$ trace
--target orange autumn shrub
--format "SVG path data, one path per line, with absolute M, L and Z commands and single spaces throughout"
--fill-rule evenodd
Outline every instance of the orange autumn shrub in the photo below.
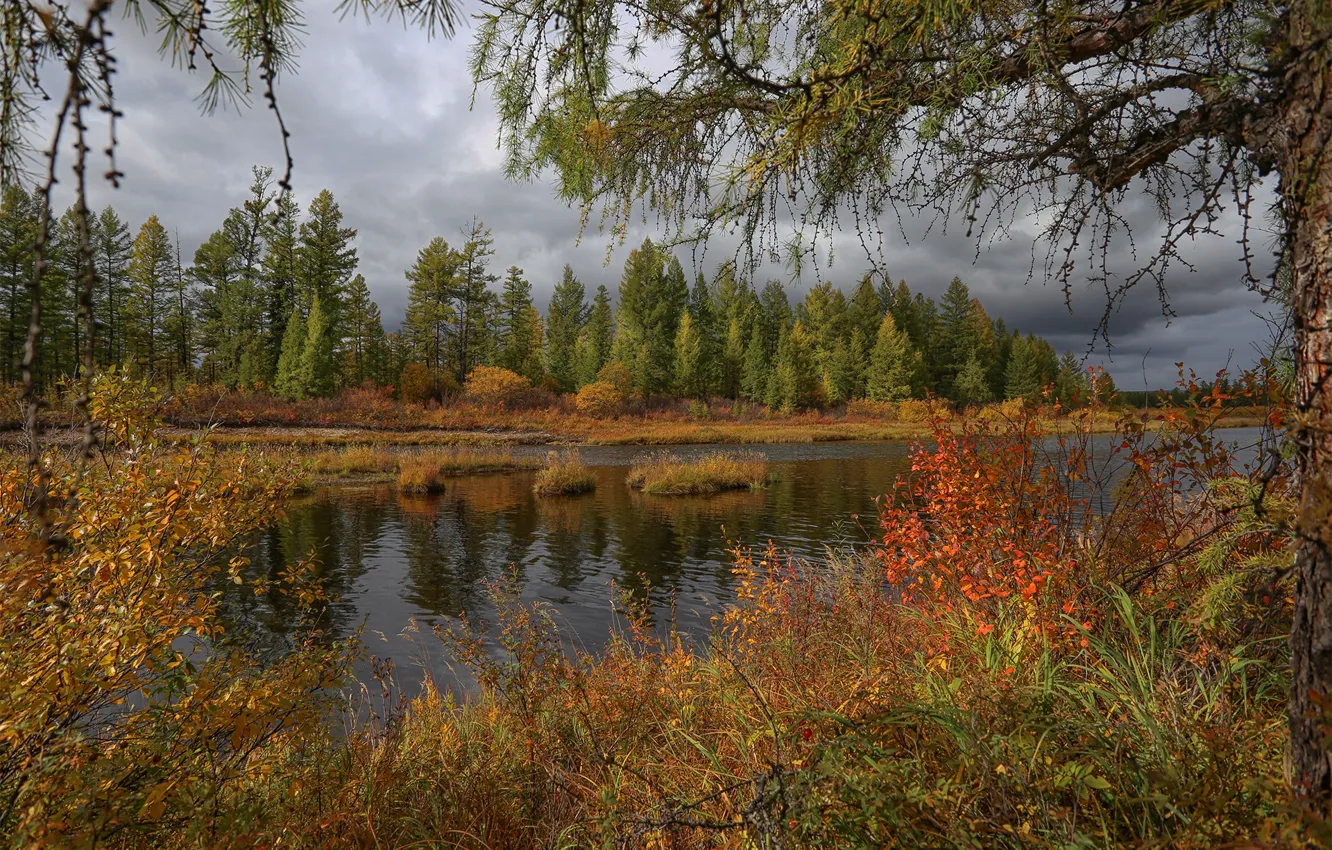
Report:
M 596 381 L 582 387 L 576 394 L 575 405 L 579 413 L 597 418 L 609 418 L 619 415 L 624 408 L 625 396 L 614 384 L 604 381 Z
M 488 366 L 477 366 L 469 374 L 463 388 L 464 396 L 469 400 L 484 407 L 493 407 L 502 408 L 511 405 L 520 399 L 525 392 L 531 389 L 531 384 L 527 379 L 505 368 Z
M 397 391 L 399 400 L 415 403 L 423 403 L 435 396 L 435 383 L 428 367 L 420 363 L 412 362 L 404 366 L 399 377 Z

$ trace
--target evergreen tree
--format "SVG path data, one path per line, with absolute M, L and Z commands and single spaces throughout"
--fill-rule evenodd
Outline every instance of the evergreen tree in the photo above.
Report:
M 27 331 L 29 311 L 27 292 L 33 273 L 33 247 L 36 237 L 40 202 L 31 194 L 14 185 L 5 185 L 0 196 L 0 318 L 4 323 L 0 343 L 3 347 L 0 372 L 5 384 L 15 384 L 19 377 L 19 364 Z
M 616 332 L 610 294 L 605 285 L 599 285 L 577 345 L 578 383 L 580 387 L 596 380 L 596 376 L 610 359 Z
M 725 398 L 740 398 L 745 358 L 745 340 L 743 326 L 739 319 L 731 319 L 727 326 L 720 360 L 721 366 L 720 370 L 719 391 Z
M 769 363 L 773 361 L 781 334 L 790 327 L 793 317 L 785 290 L 780 281 L 770 280 L 764 286 L 758 297 L 760 308 L 758 315 L 758 324 L 762 331 L 765 350 Z
M 82 264 L 79 250 L 78 222 L 71 207 L 51 226 L 48 236 L 48 265 L 42 288 L 43 331 L 36 365 L 40 384 L 47 387 L 62 375 L 76 375 L 80 360 L 79 353 L 83 332 L 77 317 L 77 304 Z
M 522 375 L 523 366 L 531 358 L 533 345 L 532 330 L 533 326 L 529 314 L 532 310 L 531 285 L 523 276 L 523 269 L 512 265 L 507 271 L 503 284 L 498 306 L 499 330 L 498 334 L 499 350 L 498 365 Z
M 100 288 L 94 303 L 94 315 L 97 325 L 101 363 L 118 363 L 124 359 L 126 348 L 123 323 L 124 304 L 128 287 L 128 270 L 132 241 L 129 229 L 112 207 L 108 206 L 99 214 L 93 234 L 94 263 Z
M 898 401 L 912 398 L 915 389 L 912 382 L 915 360 L 908 335 L 896 326 L 892 314 L 888 313 L 884 317 L 877 332 L 874 346 L 871 352 L 867 372 L 867 397 L 876 401 Z
M 841 404 L 854 397 L 858 382 L 859 365 L 853 357 L 851 347 L 844 338 L 839 338 L 833 344 L 832 351 L 826 356 L 823 372 L 823 396 L 831 404 Z M 858 339 L 860 332 L 857 328 L 852 334 Z
M 852 331 L 859 330 L 864 340 L 872 339 L 876 336 L 882 317 L 890 308 L 892 302 L 882 303 L 879 292 L 875 289 L 871 276 L 867 274 L 861 281 L 848 306 L 848 323 Z M 891 298 L 892 291 L 888 289 L 887 294 Z
M 756 402 L 764 402 L 767 396 L 770 379 L 769 359 L 761 327 L 756 323 L 751 330 L 744 354 L 741 385 L 741 392 L 746 399 Z
M 620 302 L 612 358 L 625 364 L 634 380 L 635 389 L 644 396 L 670 389 L 673 381 L 674 342 L 680 319 L 688 297 L 687 283 L 678 260 L 657 249 L 649 239 L 629 254 L 620 283 Z
M 188 378 L 194 366 L 195 306 L 189 278 L 181 262 L 179 239 L 178 233 L 172 251 L 173 270 L 168 285 L 168 312 L 164 325 L 164 332 L 170 351 L 166 359 L 167 378 L 169 385 Z
M 535 385 L 541 382 L 545 374 L 545 363 L 546 359 L 544 322 L 538 310 L 530 303 L 520 321 L 518 332 L 526 342 L 522 349 L 524 356 L 516 365 L 515 372 L 525 377 Z
M 720 392 L 722 380 L 722 359 L 723 345 L 719 325 L 718 307 L 706 279 L 700 273 L 689 296 L 688 313 L 699 343 L 699 370 L 696 380 L 700 382 L 698 395 L 703 396 Z
M 452 304 L 454 292 L 458 285 L 460 258 L 443 238 L 437 237 L 418 253 L 415 263 L 405 274 L 410 284 L 407 309 L 402 334 L 411 358 L 424 365 L 434 374 L 443 373 L 452 363 L 455 312 Z
M 301 373 L 301 363 L 307 340 L 307 329 L 305 319 L 299 306 L 294 306 L 285 323 L 283 341 L 276 372 L 275 387 L 278 394 L 287 399 L 296 400 L 304 398 L 306 394 Z
M 936 384 L 945 396 L 956 399 L 955 381 L 972 353 L 975 344 L 971 338 L 972 324 L 971 319 L 973 302 L 968 288 L 958 277 L 954 277 L 939 304 L 938 318 L 939 326 L 938 345 L 932 349 L 936 357 L 934 365 Z
M 315 397 L 327 397 L 333 394 L 336 379 L 335 370 L 333 328 L 323 307 L 321 297 L 316 292 L 311 306 L 306 329 L 306 338 L 297 373 L 301 391 L 304 395 Z
M 570 392 L 577 388 L 579 371 L 576 357 L 579 335 L 590 312 L 584 302 L 585 292 L 583 284 L 575 276 L 571 266 L 565 265 L 561 280 L 554 290 L 548 310 L 547 325 L 547 348 L 546 369 L 562 392 Z
M 384 332 L 379 308 L 372 299 L 363 276 L 357 273 L 349 283 L 347 292 L 343 374 L 350 385 L 359 385 L 367 381 L 384 384 Z
M 987 403 L 993 399 L 990 387 L 988 372 L 977 354 L 973 353 L 957 377 L 955 385 L 956 400 L 962 405 L 971 405 Z
M 228 301 L 237 296 L 240 273 L 236 249 L 223 229 L 215 232 L 196 250 L 191 273 L 196 285 L 196 320 L 199 327 L 199 344 L 203 357 L 201 372 L 209 382 L 235 386 L 237 379 L 237 367 L 240 357 L 236 344 L 236 329 L 228 323 L 234 320 L 235 308 Z
M 1013 399 L 1034 397 L 1042 388 L 1042 377 L 1039 363 L 1033 340 L 1028 336 L 1017 335 L 1013 339 L 1010 356 L 1006 372 L 1005 390 L 1007 398 Z
M 805 330 L 802 322 L 798 321 L 788 331 L 783 333 L 779 341 L 777 356 L 773 371 L 777 405 L 784 411 L 789 412 L 809 407 L 815 403 L 819 380 L 815 359 L 814 341 Z
M 1087 401 L 1090 389 L 1087 373 L 1073 352 L 1067 350 L 1060 360 L 1060 365 L 1055 380 L 1055 394 L 1060 405 L 1066 409 L 1071 409 Z
M 492 235 L 480 220 L 475 220 L 464 232 L 465 241 L 458 253 L 457 281 L 453 291 L 453 358 L 456 365 L 456 377 L 460 385 L 474 366 L 486 363 L 486 352 L 493 347 L 489 316 L 494 297 L 487 287 L 499 279 L 488 271 L 489 262 L 494 253 Z
M 674 345 L 675 358 L 674 371 L 676 393 L 682 397 L 699 398 L 704 397 L 709 390 L 708 365 L 705 359 L 705 343 L 691 312 L 687 312 L 681 317 Z
M 129 305 L 133 324 L 132 351 L 137 368 L 151 380 L 159 376 L 166 347 L 164 343 L 164 326 L 170 307 L 170 282 L 174 272 L 171 248 L 166 232 L 157 217 L 153 215 L 142 225 L 132 247 L 129 269 L 131 288 Z
M 278 195 L 272 215 L 267 217 L 264 229 L 265 250 L 260 265 L 260 274 L 265 291 L 265 338 L 266 356 L 271 371 L 279 358 L 287 320 L 298 301 L 298 288 L 301 275 L 298 254 L 299 244 L 300 210 L 294 195 L 288 191 Z
M 299 224 L 299 238 L 296 252 L 298 296 L 307 314 L 316 297 L 320 300 L 323 312 L 332 329 L 339 329 L 342 318 L 342 306 L 347 286 L 357 266 L 357 253 L 353 243 L 358 231 L 343 226 L 343 214 L 332 193 L 325 189 L 320 191 L 310 203 L 305 220 Z

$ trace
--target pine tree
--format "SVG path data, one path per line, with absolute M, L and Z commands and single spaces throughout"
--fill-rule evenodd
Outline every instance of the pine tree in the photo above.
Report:
M 287 320 L 298 301 L 298 289 L 300 277 L 300 263 L 298 259 L 300 210 L 294 195 L 288 191 L 278 195 L 272 215 L 268 217 L 263 232 L 265 249 L 260 265 L 260 275 L 265 291 L 265 337 L 266 359 L 273 370 L 279 358 Z
M 332 193 L 326 189 L 319 192 L 310 203 L 305 220 L 300 225 L 296 257 L 298 274 L 297 289 L 299 297 L 307 313 L 318 296 L 332 333 L 336 335 L 341 326 L 343 303 L 347 286 L 357 266 L 357 253 L 353 243 L 358 231 L 343 226 L 343 214 Z
M 523 270 L 515 265 L 506 270 L 498 305 L 499 329 L 498 335 L 499 349 L 498 365 L 522 375 L 523 364 L 531 358 L 533 344 L 531 319 L 528 314 L 532 310 L 531 285 L 523 276 Z
M 548 308 L 546 369 L 562 392 L 569 392 L 576 389 L 578 372 L 576 356 L 579 335 L 590 312 L 584 302 L 585 294 L 584 286 L 575 276 L 571 266 L 565 265 L 561 280 L 555 288 Z
M 77 303 L 82 264 L 79 250 L 78 222 L 71 207 L 52 225 L 48 235 L 48 266 L 43 278 L 42 300 L 43 330 L 37 361 L 37 369 L 42 386 L 49 385 L 62 375 L 77 373 L 83 330 L 77 317 Z
M 629 254 L 620 283 L 620 302 L 612 358 L 625 364 L 633 376 L 636 391 L 645 396 L 668 390 L 673 382 L 674 339 L 688 296 L 687 282 L 678 260 L 657 249 L 649 239 Z
M 1061 356 L 1059 369 L 1055 379 L 1055 397 L 1063 408 L 1070 409 L 1088 401 L 1090 387 L 1087 375 L 1073 351 L 1067 351 Z
M 888 311 L 891 303 L 882 303 L 879 292 L 875 289 L 871 276 L 867 274 L 861 281 L 848 305 L 848 322 L 852 331 L 859 330 L 863 339 L 871 339 L 875 337 L 884 312 Z M 887 293 L 891 298 L 891 289 Z
M 130 307 L 133 325 L 133 355 L 139 371 L 151 380 L 157 377 L 162 365 L 162 358 L 166 348 L 163 344 L 164 325 L 169 309 L 170 283 L 174 270 L 170 244 L 165 229 L 154 214 L 142 226 L 133 244 L 129 269 L 131 288 Z
M 461 384 L 474 366 L 486 363 L 486 352 L 493 347 L 490 331 L 489 313 L 495 299 L 488 286 L 499 279 L 488 271 L 489 262 L 494 253 L 493 242 L 489 229 L 479 220 L 475 220 L 464 232 L 465 241 L 458 253 L 458 267 L 456 285 L 452 290 L 453 300 L 453 359 L 456 366 L 456 379 Z
M 282 346 L 276 370 L 275 388 L 279 395 L 290 400 L 300 400 L 306 396 L 304 384 L 301 373 L 301 363 L 307 340 L 307 328 L 303 314 L 298 305 L 294 306 L 286 321 Z
M 457 287 L 460 258 L 443 238 L 437 237 L 418 253 L 415 263 L 405 274 L 410 284 L 407 309 L 402 334 L 413 359 L 423 364 L 435 375 L 444 372 L 452 362 L 454 324 L 453 293 Z
M 721 392 L 723 342 L 719 325 L 720 318 L 717 303 L 705 278 L 700 273 L 689 296 L 687 312 L 691 319 L 694 331 L 699 337 L 699 395 L 710 395 Z
M 129 229 L 112 207 L 108 206 L 99 214 L 93 236 L 94 262 L 100 287 L 94 302 L 94 316 L 98 330 L 100 361 L 105 364 L 119 362 L 124 359 L 126 347 L 123 323 L 124 304 L 128 287 L 128 270 L 132 241 Z
M 769 359 L 762 330 L 756 323 L 751 331 L 745 350 L 742 369 L 741 392 L 746 399 L 756 402 L 764 402 L 767 396 L 770 377 Z
M 705 343 L 691 312 L 686 312 L 681 318 L 674 345 L 675 361 L 674 365 L 675 389 L 677 394 L 683 397 L 700 398 L 705 397 L 709 390 L 708 365 L 705 358 Z
M 599 285 L 577 345 L 578 383 L 580 387 L 596 380 L 596 376 L 610 359 L 616 331 L 609 290 L 603 285 Z
M 15 383 L 19 378 L 18 367 L 27 330 L 29 310 L 27 290 L 33 275 L 33 247 L 36 237 L 40 205 L 33 195 L 14 185 L 5 185 L 0 200 L 0 319 L 4 324 L 0 337 L 3 361 L 0 365 L 0 375 L 8 386 Z
M 359 385 L 367 381 L 383 383 L 384 335 L 379 307 L 372 299 L 363 276 L 357 273 L 349 283 L 347 292 L 344 355 L 345 360 L 342 371 L 350 385 Z
M 826 356 L 822 376 L 824 398 L 831 404 L 841 404 L 854 397 L 858 381 L 858 365 L 852 355 L 851 347 L 844 338 L 839 338 L 833 344 L 832 350 Z M 853 332 L 858 338 L 859 328 Z
M 745 355 L 745 340 L 743 327 L 739 319 L 731 319 L 728 324 L 721 354 L 721 361 L 719 391 L 723 397 L 735 399 L 740 397 Z
M 779 341 L 776 363 L 773 370 L 777 405 L 784 411 L 789 412 L 809 407 L 815 403 L 819 380 L 816 364 L 813 340 L 805 330 L 802 322 L 797 321 L 788 332 L 783 333 Z
M 915 360 L 908 335 L 896 327 L 892 314 L 888 313 L 884 317 L 877 332 L 867 371 L 867 397 L 876 401 L 899 401 L 913 397 L 912 373 L 915 367 Z
M 199 343 L 203 356 L 201 372 L 209 382 L 234 385 L 237 379 L 239 356 L 236 344 L 236 328 L 230 325 L 235 312 L 227 300 L 237 296 L 237 282 L 240 275 L 236 249 L 223 229 L 213 233 L 195 252 L 191 274 L 196 284 L 197 296 L 196 318 L 199 328 Z
M 178 381 L 187 380 L 192 370 L 194 359 L 195 320 L 194 297 L 191 288 L 191 279 L 182 265 L 178 233 L 172 251 L 172 273 L 168 283 L 168 312 L 164 325 L 164 334 L 170 349 L 167 359 L 167 381 L 173 385 Z
M 1012 399 L 1033 397 L 1040 389 L 1042 385 L 1040 369 L 1032 338 L 1018 335 L 1013 338 L 1010 356 L 1005 377 L 1005 387 L 1006 397 Z
M 955 384 L 956 402 L 965 405 L 985 404 L 994 399 L 990 388 L 988 372 L 977 354 L 973 353 L 957 377 Z
M 328 397 L 333 394 L 336 379 L 335 368 L 333 331 L 329 318 L 324 310 L 320 296 L 316 294 L 312 303 L 306 329 L 306 338 L 297 373 L 303 395 L 314 397 Z

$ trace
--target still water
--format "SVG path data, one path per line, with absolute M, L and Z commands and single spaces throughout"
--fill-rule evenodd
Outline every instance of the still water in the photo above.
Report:
M 320 579 L 332 599 L 320 626 L 337 637 L 362 629 L 367 653 L 394 659 L 398 681 L 410 691 L 426 669 L 442 684 L 467 687 L 467 677 L 453 670 L 429 627 L 454 622 L 465 611 L 470 621 L 494 626 L 488 583 L 512 573 L 525 600 L 551 604 L 566 640 L 591 651 L 601 647 L 618 621 L 612 603 L 617 585 L 647 602 L 657 625 L 673 622 L 686 634 L 703 634 L 713 613 L 733 597 L 732 548 L 772 543 L 781 551 L 817 560 L 831 550 L 866 545 L 876 533 L 876 502 L 907 467 L 910 446 L 900 443 L 830 443 L 760 446 L 775 479 L 766 490 L 696 498 L 649 496 L 630 490 L 624 481 L 631 461 L 651 452 L 641 447 L 587 447 L 580 453 L 597 477 L 597 491 L 580 497 L 538 498 L 532 492 L 532 471 L 453 479 L 443 493 L 408 497 L 390 486 L 329 487 L 295 503 L 249 550 L 254 569 L 271 575 L 311 552 L 318 559 Z M 279 599 L 237 593 L 228 599 L 228 613 L 255 646 L 280 653 L 294 634 L 293 611 Z M 694 456 L 716 446 L 673 447 L 677 455 Z M 1237 444 L 1252 443 L 1255 433 L 1238 429 L 1231 435 Z

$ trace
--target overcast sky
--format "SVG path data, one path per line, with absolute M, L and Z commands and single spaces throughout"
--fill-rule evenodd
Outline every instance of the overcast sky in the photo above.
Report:
M 631 233 L 627 244 L 606 258 L 610 238 L 591 229 L 578 244 L 579 214 L 557 201 L 550 183 L 510 184 L 502 174 L 494 114 L 484 90 L 473 107 L 466 58 L 471 32 L 433 41 L 400 25 L 336 19 L 331 0 L 307 2 L 306 36 L 298 73 L 281 80 L 279 96 L 292 137 L 295 191 L 303 208 L 322 187 L 334 192 L 348 225 L 356 229 L 360 267 L 390 329 L 398 327 L 408 298 L 404 271 L 434 235 L 456 242 L 461 228 L 476 215 L 494 231 L 496 273 L 515 263 L 525 269 L 542 310 L 565 262 L 570 263 L 591 292 L 599 282 L 613 289 L 628 250 L 651 231 Z M 123 118 L 119 168 L 127 174 L 119 191 L 98 185 L 92 199 L 97 207 L 111 202 L 134 229 L 152 213 L 179 234 L 185 259 L 245 196 L 253 163 L 281 168 L 281 144 L 272 116 L 259 101 L 248 111 L 201 116 L 195 98 L 203 81 L 170 67 L 129 21 L 115 27 L 120 62 L 116 85 Z M 1205 375 L 1231 361 L 1247 365 L 1267 330 L 1254 313 L 1271 309 L 1241 285 L 1237 226 L 1228 235 L 1189 247 L 1195 273 L 1177 265 L 1168 282 L 1176 318 L 1166 324 L 1154 291 L 1145 288 L 1131 296 L 1112 322 L 1113 362 L 1108 365 L 1122 389 L 1142 388 L 1144 381 L 1152 387 L 1171 384 L 1180 359 Z M 1099 289 L 1077 287 L 1071 316 L 1057 286 L 1027 281 L 1033 243 L 1019 236 L 975 255 L 974 245 L 960 231 L 904 241 L 892 225 L 884 251 L 888 273 L 937 298 L 954 275 L 960 275 L 993 316 L 1046 337 L 1059 348 L 1084 352 L 1105 304 Z M 868 265 L 854 235 L 838 238 L 835 263 L 821 274 L 850 290 Z M 1147 210 L 1137 216 L 1139 246 L 1156 245 L 1161 224 Z M 812 273 L 800 281 L 785 277 L 793 302 L 813 280 Z M 734 246 L 711 249 L 705 263 L 708 274 Z

